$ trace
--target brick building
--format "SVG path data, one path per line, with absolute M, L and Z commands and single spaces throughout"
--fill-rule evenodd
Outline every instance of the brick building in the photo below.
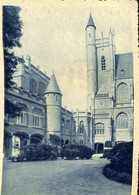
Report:
M 54 72 L 50 78 L 45 74 L 41 72 L 39 68 L 32 65 L 30 57 L 28 55 L 24 64 L 19 64 L 16 74 L 14 76 L 14 80 L 16 83 L 16 87 L 5 92 L 7 98 L 11 101 L 19 105 L 22 109 L 21 116 L 15 118 L 5 117 L 9 125 L 5 127 L 4 148 L 5 156 L 10 157 L 12 153 L 12 148 L 16 145 L 21 146 L 33 143 L 49 142 L 49 134 L 55 134 L 60 137 L 62 144 L 74 144 L 74 143 L 86 145 L 96 150 L 96 152 L 102 152 L 106 142 L 109 141 L 113 144 L 118 141 L 129 141 L 133 139 L 134 105 L 134 98 L 133 91 L 134 93 L 133 68 L 133 53 L 115 54 L 114 31 L 110 30 L 107 37 L 103 37 L 103 32 L 100 38 L 96 38 L 96 27 L 91 15 L 90 15 L 88 23 L 86 27 L 86 43 L 87 65 L 88 91 L 87 102 L 88 102 L 87 109 L 82 112 L 78 110 L 76 112 L 72 112 L 62 107 L 62 95 L 54 74 Z

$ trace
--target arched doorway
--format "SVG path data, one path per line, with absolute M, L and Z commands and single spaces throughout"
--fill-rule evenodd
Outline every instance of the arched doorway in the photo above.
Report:
M 33 144 L 38 144 L 42 143 L 43 137 L 42 135 L 38 134 L 33 134 L 31 137 L 30 143 Z
M 104 149 L 104 144 L 102 143 L 95 143 L 95 153 L 103 153 Z
M 21 138 L 20 139 L 20 147 L 22 147 L 26 145 L 27 145 L 27 140 L 29 139 L 29 135 L 23 132 L 17 132 L 13 134 L 15 135 L 14 136 Z

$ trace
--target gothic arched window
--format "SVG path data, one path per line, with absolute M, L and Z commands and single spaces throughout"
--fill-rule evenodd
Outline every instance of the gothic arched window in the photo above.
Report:
M 103 55 L 101 58 L 101 68 L 102 70 L 106 70 L 106 64 L 105 57 Z
M 80 133 L 83 133 L 84 131 L 84 125 L 83 121 L 80 121 Z
M 95 124 L 95 134 L 104 134 L 104 124 L 102 123 L 99 123 Z
M 38 93 L 37 92 L 37 83 L 32 77 L 30 80 L 30 92 L 34 94 Z
M 127 84 L 123 83 L 119 84 L 119 85 L 117 89 L 117 101 L 127 101 L 128 99 L 128 88 Z
M 66 122 L 66 129 L 69 130 L 70 130 L 70 121 L 68 119 Z
M 123 129 L 128 128 L 128 117 L 125 113 L 122 113 L 118 114 L 118 115 L 116 119 L 116 125 L 117 129 Z
M 44 83 L 40 81 L 39 84 L 38 94 L 41 96 L 43 96 L 45 92 L 45 88 L 46 88 Z
M 20 114 L 21 115 L 17 116 L 16 121 L 17 124 L 27 125 L 28 121 L 28 110 L 26 105 L 19 104 L 18 106 L 20 107 Z
M 33 114 L 33 126 L 35 127 L 42 128 L 43 126 L 43 114 L 42 110 L 35 108 L 34 107 Z

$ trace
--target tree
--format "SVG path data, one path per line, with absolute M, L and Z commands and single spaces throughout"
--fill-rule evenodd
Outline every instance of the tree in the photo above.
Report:
M 60 138 L 56 135 L 54 135 L 50 134 L 50 142 L 54 145 L 56 146 L 60 145 Z
M 13 50 L 14 47 L 21 47 L 20 40 L 20 38 L 22 35 L 21 29 L 23 24 L 19 17 L 20 7 L 14 6 L 3 6 L 3 43 L 4 55 L 4 59 L 5 79 L 5 90 L 13 88 L 15 85 L 15 84 L 13 80 L 13 75 L 16 70 L 18 63 L 22 63 L 23 61 L 23 59 L 22 59 L 17 56 L 15 56 L 15 54 Z M 20 112 L 20 108 L 15 104 L 10 101 L 5 97 L 5 114 L 9 114 L 12 117 L 18 116 Z

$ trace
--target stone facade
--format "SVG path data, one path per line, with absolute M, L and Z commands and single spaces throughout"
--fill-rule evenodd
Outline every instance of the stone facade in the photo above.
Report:
M 5 92 L 6 98 L 19 105 L 22 109 L 21 116 L 14 118 L 10 118 L 10 116 L 5 116 L 6 120 L 9 125 L 5 127 L 4 148 L 5 156 L 10 157 L 12 154 L 12 149 L 16 145 L 20 147 L 32 143 L 38 143 L 42 142 L 49 143 L 49 134 L 55 134 L 61 138 L 61 144 L 79 144 L 86 145 L 96 150 L 96 152 L 103 151 L 106 142 L 108 141 L 112 144 L 119 141 L 129 141 L 133 139 L 134 117 L 134 98 L 133 65 L 133 53 L 119 54 L 115 54 L 114 32 L 110 29 L 108 37 L 103 37 L 103 33 L 101 34 L 101 38 L 96 38 L 96 27 L 90 14 L 90 16 L 86 29 L 86 42 L 87 64 L 88 92 L 88 98 L 87 96 L 88 103 L 86 111 L 71 112 L 62 107 L 62 95 L 54 74 L 54 72 L 50 78 L 39 70 L 39 67 L 32 66 L 30 57 L 28 55 L 24 64 L 19 64 L 17 71 L 14 76 L 14 80 L 16 84 L 15 88 Z

